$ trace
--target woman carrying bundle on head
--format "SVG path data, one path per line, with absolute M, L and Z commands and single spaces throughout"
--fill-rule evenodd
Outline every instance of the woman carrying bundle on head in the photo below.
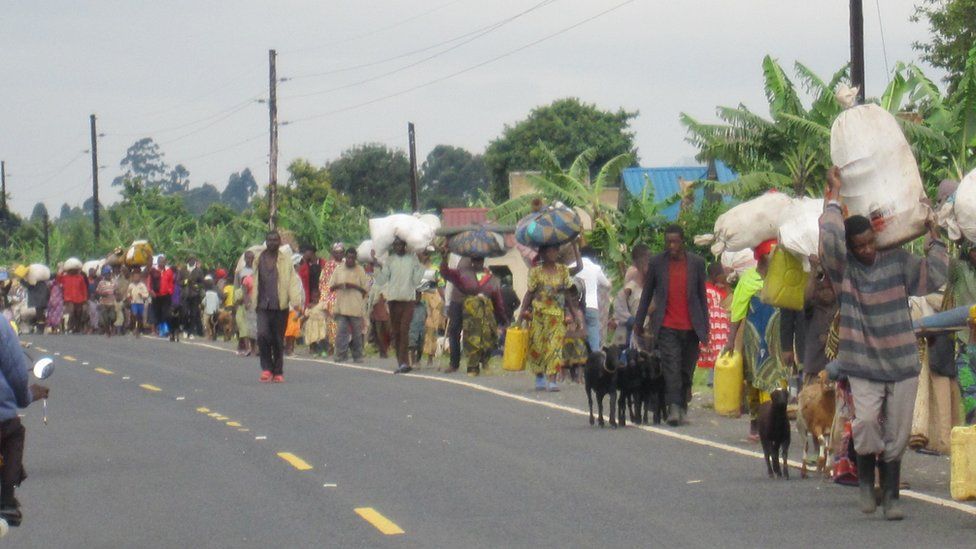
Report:
M 452 238 L 448 247 L 443 248 L 440 272 L 443 278 L 454 285 L 456 294 L 462 301 L 462 318 L 463 346 L 468 363 L 467 370 L 468 375 L 475 376 L 488 367 L 488 362 L 498 343 L 499 328 L 507 323 L 507 316 L 499 282 L 485 265 L 485 258 L 503 255 L 504 251 L 500 236 L 483 228 L 472 231 L 466 231 Z M 448 256 L 451 252 L 470 259 L 470 263 L 464 267 L 452 270 L 448 265 Z M 454 372 L 455 368 L 447 368 L 447 372 Z

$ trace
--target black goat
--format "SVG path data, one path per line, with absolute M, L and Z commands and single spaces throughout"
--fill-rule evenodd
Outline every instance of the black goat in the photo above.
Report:
M 760 405 L 758 413 L 758 429 L 769 477 L 773 478 L 775 472 L 775 477 L 789 479 L 788 453 L 791 427 L 787 412 L 788 392 L 782 389 L 776 389 L 770 394 L 771 400 Z M 779 460 L 782 455 L 782 470 Z
M 607 347 L 608 359 L 617 361 L 617 388 L 619 393 L 617 401 L 618 413 L 618 421 L 621 427 L 626 426 L 626 417 L 629 411 L 631 420 L 635 424 L 639 423 L 641 416 L 641 408 L 643 401 L 641 394 L 641 379 L 637 364 L 637 351 L 620 345 Z
M 604 427 L 603 406 L 603 399 L 608 394 L 610 398 L 609 419 L 611 428 L 617 428 L 616 412 L 617 396 L 617 361 L 609 358 L 611 353 L 606 349 L 602 350 L 591 352 L 588 357 L 584 372 L 585 389 L 587 394 L 590 415 L 589 419 L 590 425 L 594 425 L 593 404 L 594 392 L 596 397 L 599 417 L 598 421 L 600 427 Z
M 666 387 L 660 362 L 660 357 L 656 351 L 649 353 L 641 350 L 636 357 L 636 367 L 640 380 L 639 399 L 643 404 L 643 412 L 642 417 L 638 408 L 638 419 L 642 420 L 644 424 L 648 424 L 649 414 L 655 425 L 660 425 L 667 417 L 666 394 Z

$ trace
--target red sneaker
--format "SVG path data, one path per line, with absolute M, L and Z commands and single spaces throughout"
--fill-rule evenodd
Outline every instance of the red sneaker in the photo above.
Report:
M 273 382 L 276 383 L 283 383 L 284 379 L 283 375 L 279 374 L 280 375 L 275 375 L 273 378 Z
M 264 370 L 266 371 L 262 371 L 262 373 L 260 377 L 260 382 L 263 383 L 267 383 L 272 381 L 272 373 L 269 371 Z

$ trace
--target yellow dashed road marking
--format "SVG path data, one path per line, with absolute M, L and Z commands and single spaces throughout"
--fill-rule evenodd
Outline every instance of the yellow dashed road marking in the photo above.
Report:
M 225 421 L 231 418 L 221 415 L 219 415 L 213 418 L 218 421 Z
M 299 457 L 289 452 L 280 452 L 276 455 L 284 460 L 300 471 L 304 471 L 313 469 L 313 466 L 309 464 Z
M 374 509 L 369 507 L 363 508 L 356 508 L 355 511 L 358 515 L 376 528 L 382 533 L 386 535 L 397 535 L 405 533 L 399 526 L 388 519 Z
M 230 421 L 226 423 L 227 426 L 234 427 L 241 427 L 241 424 L 238 422 L 232 421 Z
M 206 414 L 210 417 L 211 417 L 215 418 L 221 415 L 219 412 L 213 412 Z
M 114 374 L 114 372 L 105 368 L 97 367 L 93 369 L 95 370 L 93 371 L 106 375 L 110 375 Z
M 68 355 L 64 355 L 62 358 L 67 361 L 72 362 L 78 361 L 77 360 L 74 356 Z
M 210 411 L 208 408 L 204 407 L 198 407 L 196 410 L 197 412 L 202 413 L 209 413 Z
M 148 391 L 155 392 L 160 392 L 162 389 L 156 386 L 149 384 L 140 384 L 140 387 Z

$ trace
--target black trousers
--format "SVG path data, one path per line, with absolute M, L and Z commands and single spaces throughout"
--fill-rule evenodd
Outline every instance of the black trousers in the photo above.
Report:
M 171 294 L 164 296 L 158 296 L 154 297 L 151 303 L 154 315 L 156 325 L 158 325 L 169 321 L 172 298 Z
M 699 354 L 699 340 L 694 330 L 676 330 L 662 327 L 659 332 L 657 346 L 661 356 L 661 364 L 666 386 L 666 401 L 668 405 L 674 404 L 687 408 L 691 390 L 693 376 Z
M 461 341 L 463 318 L 463 302 L 452 301 L 448 308 L 448 324 L 447 335 L 449 343 L 450 359 L 450 368 L 455 369 L 459 369 L 462 350 Z
M 23 459 L 26 431 L 18 416 L 0 423 L 0 456 L 4 462 L 0 468 L 0 506 L 13 506 L 15 486 L 19 485 L 26 476 L 23 466 Z
M 184 315 L 185 319 L 183 323 L 183 327 L 189 334 L 201 337 L 204 335 L 202 321 L 202 297 L 198 296 L 191 296 L 186 299 L 184 303 Z
M 274 310 L 256 309 L 257 321 L 257 340 L 261 369 L 265 371 L 269 371 L 274 375 L 283 375 L 284 339 L 289 310 Z

